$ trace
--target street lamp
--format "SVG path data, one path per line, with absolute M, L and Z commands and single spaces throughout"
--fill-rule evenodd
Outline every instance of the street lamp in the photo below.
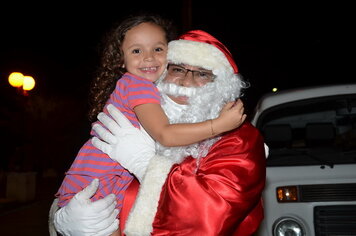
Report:
M 24 76 L 23 85 L 23 90 L 28 91 L 32 90 L 33 89 L 35 85 L 35 81 L 33 77 L 31 76 Z
M 24 76 L 22 73 L 18 72 L 14 72 L 9 75 L 8 80 L 11 86 L 18 88 L 18 90 L 22 90 L 23 94 L 24 95 L 28 95 L 27 92 L 28 91 L 33 89 L 35 85 L 35 81 L 33 77 L 31 76 Z
M 22 73 L 18 72 L 14 72 L 9 75 L 8 80 L 11 86 L 16 87 L 21 87 L 23 84 L 23 77 L 24 77 Z

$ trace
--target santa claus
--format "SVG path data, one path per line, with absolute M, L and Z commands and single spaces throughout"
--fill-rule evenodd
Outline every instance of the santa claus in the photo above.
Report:
M 117 161 L 137 177 L 126 191 L 120 218 L 120 227 L 122 235 L 240 235 L 253 235 L 263 218 L 262 193 L 265 183 L 265 153 L 263 139 L 258 130 L 247 121 L 240 127 L 223 135 L 192 145 L 181 147 L 165 147 L 157 143 L 155 148 L 144 131 L 133 128 L 113 106 L 108 109 L 113 119 L 106 117 L 102 121 L 115 137 L 107 138 L 109 131 L 102 129 L 96 130 L 105 142 L 95 139 L 93 144 Z M 238 69 L 228 49 L 214 37 L 204 31 L 194 30 L 184 34 L 176 40 L 170 42 L 167 56 L 169 64 L 165 73 L 157 85 L 162 95 L 162 105 L 171 123 L 187 123 L 198 122 L 216 118 L 226 102 L 238 99 L 245 84 L 238 73 Z M 127 135 L 123 138 L 119 138 L 122 133 Z M 204 80 L 207 76 L 212 80 Z M 121 153 L 125 149 L 125 156 Z

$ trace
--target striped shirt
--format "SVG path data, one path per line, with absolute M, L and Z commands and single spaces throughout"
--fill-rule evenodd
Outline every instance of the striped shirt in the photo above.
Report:
M 94 178 L 98 178 L 100 182 L 98 190 L 91 199 L 94 201 L 103 198 L 112 193 L 116 194 L 117 208 L 121 210 L 124 194 L 126 189 L 134 177 L 117 162 L 113 160 L 108 156 L 93 146 L 90 139 L 89 139 L 80 150 L 70 168 L 67 172 L 61 186 L 56 194 L 59 199 L 58 205 L 61 207 L 65 206 L 73 196 L 87 186 Z M 140 125 L 133 109 L 136 105 L 151 103 L 160 104 L 160 96 L 158 91 L 154 84 L 149 80 L 126 73 L 117 82 L 116 87 L 105 105 L 104 112 L 110 116 L 106 108 L 108 104 L 112 104 L 124 114 L 137 129 Z M 91 135 L 96 136 L 96 134 L 92 129 Z M 98 123 L 103 125 L 98 121 L 92 124 Z

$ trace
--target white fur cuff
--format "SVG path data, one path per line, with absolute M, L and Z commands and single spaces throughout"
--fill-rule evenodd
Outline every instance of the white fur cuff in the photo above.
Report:
M 171 168 L 174 163 L 173 161 L 165 157 L 156 155 L 151 160 L 147 168 L 146 173 L 140 186 L 139 192 L 133 207 L 131 210 L 127 220 L 124 232 L 128 236 L 150 236 L 153 229 L 152 225 L 155 215 L 156 215 L 158 203 L 163 185 Z

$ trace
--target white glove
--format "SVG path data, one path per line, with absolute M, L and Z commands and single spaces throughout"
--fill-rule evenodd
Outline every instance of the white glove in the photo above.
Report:
M 93 129 L 103 141 L 99 140 L 97 137 L 92 138 L 92 144 L 103 152 L 110 156 L 111 159 L 115 160 L 137 177 L 137 179 L 141 182 L 150 160 L 155 154 L 155 142 L 144 129 L 142 126 L 140 129 L 135 128 L 125 116 L 111 104 L 107 106 L 108 113 L 114 118 L 112 119 L 103 112 L 99 113 L 98 118 L 105 126 L 110 131 L 108 131 L 98 124 L 93 125 Z
M 59 209 L 54 216 L 54 224 L 57 231 L 63 235 L 68 236 L 106 236 L 111 234 L 118 229 L 118 219 L 116 219 L 118 211 L 115 207 L 116 203 L 114 194 L 111 194 L 102 199 L 92 202 L 91 202 L 90 198 L 97 190 L 99 183 L 99 179 L 94 179 L 88 186 L 74 196 L 66 206 Z

